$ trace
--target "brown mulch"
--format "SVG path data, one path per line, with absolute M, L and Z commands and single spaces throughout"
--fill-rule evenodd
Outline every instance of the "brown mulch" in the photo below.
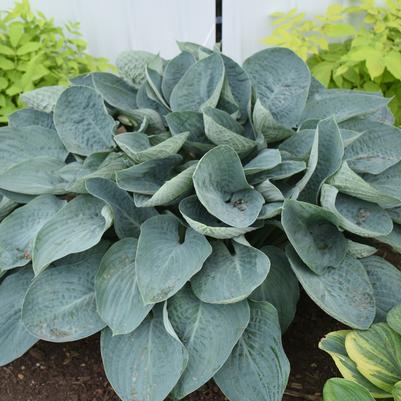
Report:
M 99 350 L 99 336 L 92 337 L 78 342 L 60 344 L 50 343 L 41 341 L 20 359 L 0 369 L 0 401 L 119 401 L 108 383 L 103 371 Z M 321 337 L 328 332 L 341 328 L 341 325 L 328 316 L 303 294 L 299 304 L 297 317 L 284 337 L 284 346 L 292 367 L 291 376 L 284 401 L 321 401 L 321 393 L 324 382 L 329 378 L 338 374 L 334 365 L 329 357 L 317 348 L 317 344 Z M 184 399 L 187 401 L 222 401 L 226 399 L 214 383 L 210 382 L 195 393 Z

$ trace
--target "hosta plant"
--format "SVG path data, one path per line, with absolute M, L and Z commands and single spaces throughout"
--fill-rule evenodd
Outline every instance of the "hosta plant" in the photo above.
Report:
M 401 302 L 401 274 L 375 253 L 368 241 L 383 242 L 401 251 L 401 131 L 393 126 L 387 99 L 379 95 L 323 88 L 312 76 L 306 64 L 291 51 L 283 48 L 267 49 L 248 58 L 242 67 L 220 52 L 190 43 L 180 43 L 181 54 L 169 61 L 145 52 L 125 52 L 117 61 L 121 74 L 95 73 L 74 78 L 68 88 L 47 87 L 23 95 L 28 108 L 11 115 L 9 126 L 0 130 L 0 188 L 2 192 L 0 234 L 0 364 L 5 365 L 21 355 L 40 339 L 58 342 L 78 340 L 101 331 L 101 352 L 107 377 L 123 401 L 161 401 L 168 396 L 177 401 L 213 378 L 230 401 L 280 401 L 291 369 L 281 343 L 281 334 L 293 320 L 301 286 L 324 311 L 354 329 L 368 329 L 375 320 L 383 320 L 388 309 Z
M 349 330 L 342 330 L 330 333 L 320 341 L 319 347 L 330 355 L 343 376 L 351 382 L 360 386 L 370 393 L 370 398 L 361 398 L 361 400 L 378 399 L 393 399 L 397 401 L 401 401 L 401 303 L 392 308 L 388 313 L 386 321 L 373 324 L 367 331 Z M 329 380 L 325 387 L 332 387 Z

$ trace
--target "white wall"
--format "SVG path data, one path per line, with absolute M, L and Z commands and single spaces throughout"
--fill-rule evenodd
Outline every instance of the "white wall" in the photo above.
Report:
M 155 53 L 159 52 L 163 57 L 170 58 L 177 54 L 176 40 L 197 42 L 209 46 L 213 46 L 215 37 L 215 0 L 31 0 L 32 8 L 40 10 L 50 17 L 54 17 L 57 23 L 64 23 L 68 21 L 79 21 L 81 25 L 81 30 L 88 43 L 89 51 L 94 55 L 108 57 L 113 63 L 120 52 L 129 49 L 147 50 Z M 0 0 L 0 11 L 13 6 L 13 0 Z

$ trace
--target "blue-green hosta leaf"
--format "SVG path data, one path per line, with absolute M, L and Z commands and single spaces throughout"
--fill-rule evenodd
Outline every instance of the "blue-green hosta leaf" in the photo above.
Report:
M 388 209 L 386 210 L 392 219 L 394 223 L 401 224 L 401 207 L 396 207 L 394 208 Z
M 113 211 L 114 228 L 118 237 L 120 238 L 131 237 L 135 237 L 139 236 L 140 229 L 140 225 L 149 218 L 157 214 L 156 210 L 152 208 L 140 208 L 136 207 L 132 197 L 127 194 L 127 192 L 120 188 L 113 182 L 109 180 L 101 178 L 93 178 L 86 181 L 86 187 L 89 193 L 109 204 Z
M 162 86 L 162 91 L 165 98 L 169 103 L 171 94 L 174 88 L 178 82 L 185 73 L 195 62 L 195 57 L 191 53 L 187 52 L 183 52 L 171 60 L 167 64 L 163 75 Z
M 243 66 L 255 87 L 257 95 L 264 107 L 270 111 L 274 119 L 279 123 L 287 127 L 293 127 L 298 123 L 305 105 L 309 90 L 311 79 L 311 75 L 309 70 L 305 63 L 294 53 L 291 50 L 283 48 L 270 48 L 261 51 L 246 59 Z
M 353 143 L 346 148 L 344 157 L 350 167 L 358 173 L 362 173 L 379 174 L 388 168 L 397 163 L 401 160 L 401 130 L 394 126 L 372 121 L 365 119 L 360 119 L 356 121 L 351 120 L 343 124 L 344 127 L 351 129 L 356 129 L 363 132 Z
M 258 217 L 258 220 L 263 220 L 270 219 L 277 216 L 281 214 L 283 209 L 283 202 L 274 202 L 270 203 L 264 204 L 261 211 Z
M 102 96 L 95 90 L 91 88 L 83 86 L 74 86 L 65 90 L 60 96 L 55 107 L 54 116 L 54 121 L 59 137 L 69 151 L 77 154 L 86 156 L 94 152 L 109 151 L 114 147 L 113 136 L 116 125 L 113 118 L 109 116 L 103 102 Z
M 291 268 L 284 251 L 279 248 L 272 246 L 266 246 L 261 249 L 268 257 L 271 263 L 269 272 L 267 277 L 261 285 L 252 292 L 250 299 L 257 301 L 263 301 L 270 302 L 277 310 L 282 332 L 284 333 L 295 317 L 296 309 L 300 294 L 298 281 Z
M 304 161 L 290 160 L 284 160 L 275 167 L 267 171 L 249 177 L 249 180 L 253 183 L 263 183 L 266 179 L 271 180 L 283 180 L 287 178 L 291 177 L 305 170 L 306 169 L 306 165 Z
M 222 222 L 209 213 L 203 206 L 195 195 L 193 195 L 182 200 L 179 205 L 179 209 L 182 215 L 189 225 L 196 231 L 207 236 L 219 239 L 224 239 L 233 238 L 246 233 L 257 229 L 259 225 L 255 223 L 253 226 L 241 228 L 231 227 Z
M 345 341 L 346 350 L 351 359 L 355 362 L 360 373 L 368 379 L 373 384 L 386 392 L 391 393 L 394 385 L 398 382 L 401 375 L 401 336 L 390 328 L 386 323 L 377 323 L 365 331 L 353 331 L 347 334 Z
M 386 244 L 393 248 L 396 252 L 400 253 L 401 251 L 401 225 L 397 224 L 394 224 L 391 233 L 385 236 L 379 236 L 375 238 L 382 243 Z
M 151 146 L 148 135 L 141 133 L 126 133 L 115 136 L 115 140 L 120 148 L 137 164 L 150 160 L 163 158 L 178 153 L 188 137 L 190 133 L 183 133 L 171 137 L 155 146 Z
M 336 188 L 324 183 L 321 193 L 321 203 L 324 208 L 334 213 L 337 217 L 339 226 L 348 231 L 364 237 L 376 237 L 390 234 L 393 228 L 393 222 L 387 211 L 376 204 L 355 198 L 351 196 L 340 193 Z
M 103 98 L 108 104 L 121 111 L 130 111 L 137 108 L 136 101 L 137 90 L 128 84 L 122 79 L 113 74 L 105 72 L 96 72 L 92 74 L 93 83 L 96 89 L 101 94 Z
M 390 397 L 390 394 L 387 393 L 373 384 L 360 373 L 355 362 L 348 356 L 345 346 L 345 341 L 346 337 L 352 330 L 340 330 L 326 334 L 319 343 L 319 348 L 327 353 L 331 356 L 342 376 L 346 379 L 362 386 L 368 390 L 373 397 L 381 399 Z
M 67 183 L 60 175 L 58 171 L 65 166 L 64 162 L 56 158 L 44 156 L 41 156 L 26 160 L 14 165 L 0 175 L 0 188 L 4 190 L 17 193 L 30 195 L 51 194 L 63 194 L 66 192 L 65 187 Z
M 277 186 L 272 183 L 269 179 L 266 179 L 258 185 L 257 184 L 256 188 L 262 195 L 266 201 L 267 202 L 280 202 L 284 200 L 284 196 L 283 194 Z
M 158 133 L 164 130 L 164 126 L 162 118 L 156 111 L 148 108 L 140 108 L 124 112 L 124 117 L 128 118 L 131 123 L 135 128 L 139 128 L 145 121 L 147 126 L 147 131 L 149 134 L 154 133 Z
M 148 219 L 141 227 L 136 258 L 136 264 L 138 284 L 141 294 L 146 304 L 156 303 L 167 299 L 183 287 L 188 280 L 201 269 L 205 261 L 212 252 L 212 248 L 204 236 L 189 228 L 185 228 L 176 217 L 169 215 L 160 215 Z
M 150 98 L 161 104 L 165 108 L 168 110 L 171 110 L 168 104 L 164 98 L 162 91 L 162 80 L 163 76 L 153 69 L 147 66 L 145 71 L 146 75 L 147 83 L 147 93 L 149 93 Z M 148 87 L 151 89 L 148 91 Z
M 265 280 L 270 268 L 270 262 L 268 258 L 264 253 L 253 247 L 244 245 L 235 241 L 232 242 L 232 251 L 221 241 L 212 241 L 213 252 L 204 264 L 203 269 L 191 279 L 191 285 L 194 292 L 197 297 L 204 302 L 216 304 L 228 304 L 238 302 L 246 298 Z
M 347 243 L 344 236 L 333 223 L 335 216 L 329 211 L 320 207 L 306 203 L 287 199 L 284 203 L 281 222 L 289 240 L 304 263 L 317 274 L 321 274 L 327 271 L 330 266 L 334 267 L 339 265 L 344 259 L 347 249 Z
M 136 100 L 138 108 L 142 108 L 151 109 L 155 111 L 162 116 L 165 116 L 170 110 L 170 108 L 167 108 L 160 100 L 155 93 L 151 86 L 146 82 L 139 87 Z
M 100 240 L 103 234 L 110 226 L 112 222 L 112 212 L 109 206 L 102 201 L 89 195 L 80 195 L 72 200 L 61 209 L 41 228 L 36 237 L 33 247 L 33 253 L 32 257 L 35 274 L 39 274 L 52 262 L 70 254 L 84 251 L 96 245 Z
M 71 85 L 80 86 L 87 86 L 92 88 L 96 88 L 95 87 L 93 80 L 93 74 L 95 73 L 85 73 L 83 74 L 82 74 L 70 79 L 70 81 Z
M 358 259 L 368 257 L 376 253 L 378 251 L 375 247 L 361 243 L 359 243 L 354 241 L 348 240 L 348 253 L 352 256 L 358 258 Z
M 4 366 L 21 356 L 39 340 L 28 332 L 21 320 L 21 310 L 24 297 L 33 277 L 33 273 L 31 268 L 27 267 L 19 270 L 6 277 L 0 284 L 0 340 L 1 344 L 0 357 L 0 366 Z
M 168 311 L 172 326 L 188 351 L 189 357 L 187 367 L 172 393 L 174 399 L 181 399 L 195 390 L 208 381 L 223 365 L 248 324 L 250 316 L 249 307 L 246 301 L 230 305 L 213 305 L 200 301 L 191 291 L 190 286 L 186 286 L 168 301 Z
M 344 153 L 344 146 L 339 129 L 334 119 L 331 116 L 330 118 L 320 121 L 317 127 L 318 139 L 317 162 L 316 166 L 308 181 L 302 191 L 299 197 L 302 200 L 314 203 L 318 201 L 320 189 L 325 180 L 336 172 L 341 166 Z
M 37 234 L 43 225 L 53 217 L 57 212 L 66 202 L 52 195 L 43 195 L 34 199 L 24 206 L 17 209 L 3 220 L 0 224 L 0 268 L 2 271 L 25 265 L 31 260 L 32 248 L 33 242 Z
M 66 88 L 62 86 L 46 86 L 33 90 L 29 92 L 22 93 L 20 96 L 20 100 L 28 106 L 36 110 L 41 111 L 48 113 L 53 112 L 57 101 L 61 94 Z
M 174 203 L 181 199 L 191 191 L 193 187 L 192 179 L 196 164 L 193 164 L 166 182 L 152 195 L 134 194 L 135 204 L 139 207 L 149 207 L 167 205 Z
M 401 271 L 381 257 L 377 256 L 371 256 L 366 258 L 360 259 L 368 275 L 373 288 L 376 304 L 376 317 L 375 321 L 386 321 L 386 316 L 390 309 L 401 302 Z
M 220 55 L 216 54 L 211 55 L 202 59 L 191 66 L 175 86 L 170 97 L 170 105 L 173 111 L 202 111 L 206 106 L 216 107 L 224 81 L 224 64 Z
M 226 112 L 222 110 L 206 107 L 203 112 L 203 116 L 206 136 L 212 142 L 217 145 L 228 145 L 234 149 L 238 154 L 243 156 L 249 154 L 256 146 L 256 142 L 246 137 L 245 134 L 244 128 Z
M 101 337 L 101 353 L 106 375 L 112 386 L 120 398 L 124 401 L 163 401 L 174 387 L 185 369 L 188 359 L 188 353 L 172 329 L 165 312 L 163 317 L 160 304 L 152 312 L 142 323 L 139 327 L 130 334 L 114 336 L 109 328 L 103 330 Z
M 336 401 L 340 400 L 355 401 L 375 401 L 368 390 L 364 387 L 354 382 L 343 379 L 337 378 L 332 378 L 327 381 L 324 386 L 323 391 L 323 397 L 324 401 Z
M 33 195 L 22 194 L 2 189 L 0 189 L 0 195 L 4 195 L 2 196 L 9 199 L 7 200 L 10 200 L 19 204 L 24 204 L 28 203 L 37 196 Z
M 310 99 L 307 102 L 302 114 L 302 121 L 313 120 L 321 120 L 333 116 L 338 124 L 353 117 L 365 115 L 373 112 L 387 105 L 389 101 L 389 99 L 382 96 L 369 94 L 364 92 L 342 91 L 337 91 L 327 90 L 318 93 Z
M 118 187 L 136 193 L 147 195 L 153 195 L 165 182 L 173 177 L 175 168 L 181 163 L 182 159 L 181 155 L 171 155 L 164 158 L 149 160 L 116 173 Z
M 108 249 L 101 261 L 99 269 L 96 276 L 95 287 L 97 309 L 99 314 L 104 321 L 111 329 L 114 335 L 128 334 L 137 328 L 145 318 L 154 305 L 145 305 L 139 292 L 137 281 L 135 262 L 135 258 L 137 247 L 137 239 L 133 238 L 126 238 L 117 242 Z
M 146 80 L 145 71 L 147 65 L 151 64 L 158 63 L 158 56 L 154 54 L 144 51 L 135 51 L 132 50 L 123 52 L 117 57 L 116 61 L 116 65 L 122 77 L 130 84 L 137 88 Z
M 11 199 L 5 196 L 1 195 L 0 196 L 0 221 L 2 220 L 14 210 L 18 205 L 18 203 Z
M 30 159 L 42 156 L 52 157 L 60 161 L 64 161 L 68 153 L 58 136 L 55 130 L 37 126 L 21 127 L 17 128 L 7 127 L 0 128 L 0 172 L 3 172 L 14 165 Z
M 248 175 L 259 173 L 273 168 L 280 164 L 282 160 L 280 152 L 276 149 L 264 149 L 258 153 L 258 155 L 248 162 L 244 167 L 245 174 Z
M 401 335 L 401 303 L 392 308 L 387 315 L 386 321 L 391 328 L 399 334 Z
M 32 126 L 39 126 L 50 129 L 54 129 L 54 126 L 52 114 L 40 111 L 34 109 L 28 108 L 24 109 L 18 110 L 12 114 L 8 118 L 8 123 L 9 127 L 18 128 L 22 128 Z
M 103 242 L 85 252 L 67 256 L 57 262 L 34 279 L 25 297 L 22 312 L 22 320 L 29 331 L 39 338 L 47 341 L 60 342 L 75 341 L 90 336 L 106 326 L 96 311 L 95 292 L 95 276 L 102 258 L 108 246 L 108 242 Z
M 207 152 L 199 162 L 193 176 L 193 180 L 196 193 L 200 201 L 209 213 L 213 215 L 225 223 L 234 227 L 241 228 L 247 227 L 254 223 L 261 209 L 264 202 L 262 195 L 251 187 L 246 180 L 244 172 L 239 158 L 235 151 L 230 147 L 225 145 L 221 145 Z
M 292 247 L 287 247 L 286 252 L 293 270 L 304 289 L 312 300 L 322 309 L 331 316 L 343 323 L 351 327 L 361 329 L 367 329 L 373 322 L 376 312 L 374 292 L 368 276 L 361 262 L 357 259 L 347 255 L 340 266 L 328 268 L 324 274 L 318 275 L 312 272 L 302 261 L 298 256 Z
M 223 367 L 217 373 L 214 377 L 217 384 L 224 394 L 232 401 L 258 401 L 262 400 L 277 401 L 281 400 L 289 377 L 290 365 L 282 347 L 280 326 L 275 308 L 267 302 L 254 302 L 250 301 L 250 323 Z
M 381 188 L 377 188 L 357 174 L 349 167 L 346 161 L 344 161 L 340 169 L 332 177 L 327 180 L 327 183 L 337 188 L 341 192 L 354 197 L 370 202 L 377 203 L 385 208 L 390 208 L 398 206 L 401 204 L 401 199 L 393 195 L 390 187 L 390 193 L 383 192 Z M 373 178 L 377 176 L 369 176 Z

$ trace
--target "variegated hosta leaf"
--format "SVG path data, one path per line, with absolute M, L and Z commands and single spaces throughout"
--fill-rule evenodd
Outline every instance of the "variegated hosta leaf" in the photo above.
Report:
M 387 315 L 387 322 L 390 327 L 399 334 L 401 335 L 401 303 L 392 308 Z
M 209 107 L 205 107 L 203 112 L 203 116 L 206 136 L 211 142 L 217 145 L 227 145 L 234 149 L 239 155 L 244 156 L 250 153 L 256 146 L 256 142 L 246 137 L 243 126 L 235 120 L 225 111 Z
M 193 164 L 163 184 L 153 195 L 135 194 L 134 195 L 135 204 L 139 207 L 149 207 L 167 205 L 175 203 L 181 199 L 191 191 L 193 187 L 193 183 L 192 179 L 196 164 Z
M 274 119 L 279 123 L 291 128 L 298 123 L 305 105 L 311 80 L 311 75 L 309 69 L 301 59 L 289 49 L 281 48 L 269 48 L 261 51 L 246 59 L 243 66 L 255 87 L 257 95 L 264 107 L 270 111 Z
M 321 197 L 321 202 L 322 206 L 336 215 L 339 226 L 348 231 L 363 237 L 375 237 L 390 234 L 393 228 L 393 222 L 387 211 L 374 203 L 368 202 L 345 194 L 341 194 L 336 188 L 325 183 L 322 188 Z
M 208 212 L 199 201 L 196 195 L 193 195 L 182 200 L 179 205 L 179 209 L 182 215 L 189 225 L 196 231 L 202 234 L 213 238 L 224 239 L 233 238 L 246 233 L 257 229 L 259 225 L 255 223 L 253 226 L 241 228 L 231 227 L 222 222 Z
M 382 192 L 382 188 L 378 188 L 365 180 L 360 176 L 351 170 L 346 161 L 344 161 L 340 169 L 332 177 L 327 180 L 327 183 L 337 188 L 341 192 L 357 198 L 378 204 L 385 208 L 390 208 L 400 206 L 401 200 L 399 199 L 391 193 Z
M 362 173 L 379 174 L 388 168 L 397 163 L 401 160 L 401 130 L 394 126 L 364 119 L 346 121 L 343 126 L 352 130 L 362 131 L 362 135 L 346 148 L 344 157 L 350 167 L 358 173 Z
M 208 106 L 215 107 L 218 102 L 224 79 L 224 64 L 220 55 L 216 54 L 211 55 L 198 61 L 189 68 L 181 79 L 177 83 L 172 91 L 170 98 L 170 105 L 173 111 L 201 111 Z
M 85 86 L 74 86 L 65 90 L 60 96 L 55 107 L 54 114 L 54 121 L 59 137 L 69 151 L 77 154 L 86 156 L 94 152 L 109 151 L 114 147 L 113 136 L 116 125 L 113 118 L 108 114 L 103 102 L 102 96 L 93 89 Z
M 327 381 L 324 386 L 323 393 L 323 397 L 324 401 L 336 401 L 340 400 L 355 401 L 374 401 L 374 399 L 366 388 L 354 382 L 343 379 L 336 378 L 332 378 Z
M 136 101 L 136 97 L 137 91 L 132 86 L 128 84 L 122 79 L 113 74 L 104 72 L 96 72 L 92 74 L 93 83 L 96 89 L 107 103 L 122 112 L 129 111 L 137 108 Z
M 174 173 L 174 169 L 181 163 L 182 159 L 181 155 L 172 155 L 164 158 L 149 160 L 142 163 L 120 171 L 116 173 L 117 183 L 119 187 L 128 191 L 145 195 L 153 195 L 167 180 L 171 179 Z
M 344 236 L 333 223 L 335 220 L 334 215 L 329 211 L 318 206 L 302 202 L 287 199 L 284 203 L 281 222 L 290 242 L 295 249 L 297 253 L 306 265 L 317 274 L 321 274 L 327 271 L 329 267 L 334 267 L 339 265 L 344 259 L 347 249 L 347 243 Z
M 262 400 L 281 401 L 288 380 L 290 368 L 289 362 L 284 352 L 281 341 L 281 332 L 276 310 L 272 305 L 266 302 L 254 302 L 250 301 L 250 321 L 248 326 L 227 361 L 214 377 L 217 384 L 224 394 L 232 401 L 258 401 Z
M 351 359 L 355 362 L 360 373 L 376 386 L 385 391 L 391 394 L 393 387 L 399 380 L 401 376 L 401 336 L 390 328 L 386 323 L 377 323 L 365 331 L 353 331 L 346 336 L 345 343 L 346 350 Z
M 51 157 L 62 162 L 66 159 L 68 153 L 58 136 L 55 130 L 37 126 L 32 126 L 28 127 L 20 127 L 16 128 L 8 127 L 4 127 L 0 128 L 0 173 L 4 172 L 11 167 L 21 162 L 41 156 Z
M 196 62 L 195 57 L 191 53 L 187 52 L 182 52 L 177 56 L 170 60 L 166 66 L 163 76 L 162 85 L 162 92 L 165 99 L 169 102 L 171 94 L 174 88 L 181 78 L 190 67 Z
M 374 292 L 368 276 L 363 266 L 359 260 L 347 255 L 340 266 L 328 268 L 324 274 L 318 275 L 312 272 L 302 261 L 298 256 L 292 247 L 287 247 L 286 252 L 293 270 L 304 289 L 312 300 L 322 309 L 331 316 L 343 323 L 351 327 L 361 329 L 367 329 L 372 323 L 376 313 Z
M 113 336 L 111 330 L 107 328 L 101 334 L 101 353 L 106 375 L 112 386 L 120 398 L 124 401 L 163 401 L 174 387 L 185 369 L 188 359 L 188 353 L 171 327 L 166 311 L 162 312 L 162 306 L 158 305 L 136 330 L 126 335 Z
M 268 257 L 271 263 L 269 272 L 267 277 L 261 285 L 252 292 L 250 299 L 257 301 L 266 301 L 271 303 L 277 310 L 282 332 L 285 332 L 295 317 L 296 309 L 300 294 L 298 281 L 292 270 L 285 253 L 279 248 L 272 246 L 266 246 L 261 249 Z
M 376 321 L 386 321 L 386 316 L 390 309 L 401 302 L 401 271 L 381 257 L 377 256 L 371 256 L 366 258 L 360 259 L 368 275 L 374 291 L 376 307 Z
M 302 121 L 313 120 L 321 120 L 332 116 L 336 119 L 337 123 L 347 120 L 353 117 L 365 115 L 380 109 L 388 104 L 389 99 L 380 95 L 376 95 L 360 92 L 334 91 L 330 90 L 326 90 L 320 92 L 308 100 L 302 114 Z
M 21 128 L 34 126 L 38 126 L 50 129 L 54 129 L 54 126 L 52 114 L 30 108 L 21 109 L 11 114 L 8 118 L 8 123 L 9 127 L 17 128 Z
M 264 149 L 258 153 L 258 155 L 245 164 L 244 169 L 246 175 L 256 174 L 273 168 L 280 164 L 282 160 L 279 150 L 275 149 Z
M 206 238 L 192 229 L 184 227 L 176 217 L 171 215 L 161 215 L 150 218 L 142 224 L 140 233 L 136 258 L 136 269 L 139 289 L 146 304 L 156 303 L 167 299 L 183 287 L 190 278 L 201 269 L 205 261 L 211 253 L 212 249 Z
M 35 239 L 32 258 L 35 274 L 39 274 L 52 262 L 70 254 L 84 251 L 96 245 L 100 240 L 103 234 L 110 226 L 112 222 L 112 212 L 109 206 L 102 201 L 89 195 L 80 195 L 72 200 L 56 213 L 39 231 Z
M 22 320 L 29 331 L 39 338 L 47 341 L 58 342 L 75 341 L 89 336 L 104 328 L 105 324 L 96 311 L 95 292 L 95 278 L 101 259 L 108 247 L 108 242 L 103 242 L 85 252 L 70 255 L 58 261 L 53 265 L 34 279 L 25 297 L 22 312 Z
M 25 265 L 31 260 L 32 248 L 33 242 L 37 234 L 44 224 L 51 219 L 66 202 L 51 195 L 43 195 L 34 199 L 24 206 L 17 209 L 3 220 L 0 224 L 0 268 L 2 271 Z
M 65 166 L 64 162 L 53 157 L 41 156 L 25 160 L 14 165 L 0 175 L 0 188 L 4 190 L 21 194 L 33 195 L 50 194 L 62 194 L 67 193 L 65 189 L 67 182 L 59 175 L 59 170 Z
M 120 238 L 131 237 L 135 237 L 139 236 L 140 229 L 140 225 L 149 218 L 157 214 L 156 210 L 152 208 L 137 208 L 132 198 L 127 192 L 120 188 L 112 181 L 101 178 L 93 178 L 86 181 L 86 187 L 89 193 L 109 204 L 113 211 L 114 221 L 114 228 L 118 237 Z
M 234 227 L 241 228 L 250 226 L 254 223 L 261 209 L 264 202 L 262 195 L 251 187 L 246 180 L 244 172 L 239 157 L 231 147 L 225 145 L 221 145 L 209 151 L 201 160 L 200 160 L 194 173 L 193 178 L 196 193 L 200 201 L 207 210 L 210 213 L 225 223 Z
M 204 302 L 216 304 L 226 304 L 238 302 L 246 298 L 265 280 L 270 268 L 270 262 L 266 254 L 255 248 L 239 243 L 234 240 L 231 244 L 233 249 L 229 249 L 222 241 L 212 241 L 213 252 L 204 264 L 203 269 L 191 279 L 191 285 L 194 292 L 197 297 Z
M 135 258 L 137 247 L 137 239 L 133 238 L 126 238 L 117 242 L 108 249 L 101 261 L 99 269 L 97 273 L 95 287 L 97 310 L 103 320 L 111 329 L 114 335 L 128 334 L 137 328 L 145 318 L 154 305 L 145 305 L 139 292 L 137 281 L 135 262 Z
M 146 134 L 138 133 L 125 133 L 127 134 L 116 135 L 115 140 L 120 148 L 137 164 L 154 159 L 164 158 L 178 153 L 188 137 L 189 133 L 182 133 L 169 138 L 155 146 L 150 145 L 149 138 Z
M 22 322 L 21 317 L 21 310 L 24 297 L 33 277 L 33 273 L 31 267 L 26 267 L 15 272 L 6 277 L 0 284 L 0 341 L 1 345 L 0 352 L 0 366 L 4 366 L 21 356 L 39 340 L 36 337 L 29 333 Z
M 341 330 L 329 333 L 319 342 L 319 348 L 329 354 L 332 358 L 343 377 L 348 380 L 357 383 L 367 389 L 373 397 L 380 399 L 390 397 L 390 394 L 372 384 L 369 380 L 360 373 L 355 362 L 348 356 L 345 346 L 345 341 L 346 337 L 352 330 Z
M 197 389 L 213 377 L 226 361 L 235 345 L 243 333 L 249 322 L 250 315 L 248 303 L 244 301 L 230 305 L 213 305 L 200 301 L 192 292 L 188 284 L 168 301 L 168 311 L 172 326 L 188 351 L 189 356 L 188 365 L 172 393 L 173 398 L 179 400 Z
M 334 174 L 341 166 L 344 153 L 344 146 L 339 129 L 333 117 L 320 121 L 317 127 L 318 140 L 317 159 L 317 163 L 315 168 L 299 197 L 300 200 L 307 201 L 313 203 L 317 203 L 321 187 L 327 178 Z
M 41 111 L 48 113 L 53 112 L 57 101 L 61 94 L 66 88 L 62 86 L 46 86 L 33 90 L 29 92 L 25 92 L 20 95 L 20 100 L 28 106 L 36 110 Z

